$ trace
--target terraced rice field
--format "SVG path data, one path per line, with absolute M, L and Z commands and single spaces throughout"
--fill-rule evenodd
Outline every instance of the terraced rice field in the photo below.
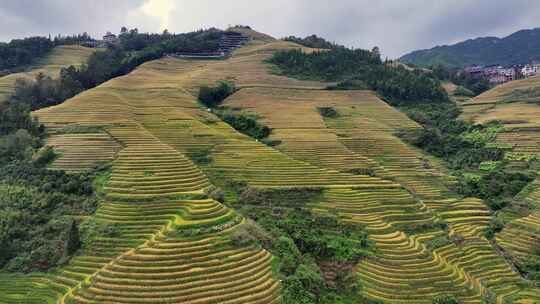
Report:
M 513 147 L 513 151 L 524 155 L 540 157 L 540 106 L 538 92 L 540 88 L 540 77 L 526 79 L 510 82 L 495 88 L 475 98 L 471 103 L 463 104 L 464 116 L 472 121 L 482 123 L 497 120 L 504 124 L 505 130 L 497 136 L 497 141 L 504 144 L 509 144 Z M 538 257 L 538 248 L 540 248 L 540 208 L 540 180 L 536 180 L 533 184 L 528 187 L 530 192 L 524 199 L 518 198 L 528 204 L 531 210 L 528 215 L 519 216 L 506 224 L 502 232 L 496 235 L 496 242 L 508 255 L 512 259 L 518 263 L 522 263 L 525 259 Z M 536 301 L 540 301 L 538 294 L 531 295 L 525 291 L 524 295 Z M 519 303 L 534 303 L 523 300 Z
M 496 87 L 474 98 L 472 102 L 463 105 L 463 117 L 478 123 L 483 123 L 496 120 L 501 122 L 506 127 L 507 132 L 501 134 L 498 138 L 500 142 L 512 144 L 515 148 L 515 152 L 532 153 L 540 153 L 540 76 L 511 82 Z
M 402 129 L 409 130 L 420 127 L 369 92 L 329 92 L 321 90 L 326 84 L 296 80 L 271 74 L 269 66 L 262 62 L 273 50 L 297 46 L 261 36 L 226 61 L 181 60 L 168 58 L 146 63 L 130 74 L 113 80 L 77 96 L 60 105 L 34 113 L 55 134 L 49 143 L 65 153 L 53 166 L 64 170 L 71 164 L 114 159 L 105 199 L 94 217 L 98 221 L 116 225 L 119 233 L 100 237 L 82 254 L 48 278 L 28 279 L 28 284 L 0 299 L 1 304 L 31 291 L 60 303 L 280 303 L 280 284 L 272 277 L 269 252 L 232 246 L 227 236 L 245 221 L 235 211 L 207 197 L 203 192 L 215 181 L 231 180 L 244 181 L 254 187 L 321 187 L 325 199 L 310 206 L 314 211 L 338 213 L 344 221 L 364 226 L 379 249 L 376 255 L 361 262 L 357 267 L 365 296 L 391 303 L 430 303 L 434 296 L 451 293 L 468 303 L 479 303 L 487 295 L 496 296 L 499 304 L 511 299 L 532 303 L 540 294 L 539 290 L 526 287 L 521 278 L 482 235 L 491 215 L 481 201 L 448 197 L 446 185 L 452 181 L 436 162 L 402 142 L 394 133 Z M 283 141 L 281 145 L 271 148 L 237 132 L 198 104 L 194 95 L 200 85 L 211 84 L 220 79 L 232 79 L 241 89 L 225 103 L 261 115 L 263 122 L 275 129 L 271 139 Z M 204 151 L 212 161 L 198 167 L 187 156 Z M 335 107 L 339 114 L 336 118 L 322 118 L 316 109 L 323 106 Z M 61 133 L 71 125 L 100 129 L 97 133 Z M 432 240 L 445 236 L 459 239 L 435 248 L 429 246 Z M 92 140 L 101 142 L 96 148 L 107 152 L 86 151 L 85 147 Z M 30 286 L 39 283 L 50 287 L 47 292 Z M 448 230 L 437 228 L 435 222 L 447 222 Z M 10 289 L 11 284 L 0 282 L 0 289 Z M 71 171 L 86 170 L 84 165 Z M 364 169 L 353 173 L 349 169 Z
M 81 172 L 89 170 L 100 164 L 104 164 L 113 160 L 117 152 L 121 149 L 121 145 L 114 140 L 107 132 L 97 132 L 95 133 L 63 134 L 56 134 L 51 136 L 48 140 L 48 146 L 55 148 L 56 152 L 59 153 L 59 157 L 49 169 L 62 170 L 69 172 Z M 83 150 L 80 148 L 85 145 L 87 148 Z
M 50 54 L 41 59 L 33 65 L 25 72 L 10 74 L 0 78 L 0 103 L 4 101 L 13 93 L 16 79 L 21 78 L 34 78 L 39 73 L 43 73 L 54 78 L 58 77 L 61 69 L 71 65 L 78 66 L 86 62 L 88 58 L 96 49 L 73 45 L 75 46 L 59 46 L 53 49 Z
M 415 149 L 405 144 L 394 135 L 398 132 L 416 130 L 420 126 L 376 97 L 371 91 L 322 91 L 291 89 L 259 88 L 248 88 L 242 90 L 226 101 L 225 105 L 234 108 L 239 108 L 262 117 L 262 122 L 273 129 L 271 139 L 282 141 L 276 148 L 293 157 L 317 165 L 348 172 L 355 169 L 369 169 L 378 176 L 398 181 L 420 196 L 427 198 L 441 198 L 448 190 L 444 187 L 453 181 L 440 173 L 437 164 Z M 318 108 L 332 107 L 339 113 L 336 118 L 324 118 L 319 114 Z M 432 186 L 434 181 L 440 185 L 439 189 Z

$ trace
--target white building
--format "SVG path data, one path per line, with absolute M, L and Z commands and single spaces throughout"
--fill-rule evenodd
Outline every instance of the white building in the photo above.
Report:
M 108 44 L 115 44 L 118 40 L 117 36 L 111 33 L 112 32 L 107 32 L 106 35 L 103 36 L 103 41 Z
M 540 74 L 540 64 L 528 64 L 523 67 L 521 71 L 524 76 L 527 77 L 535 76 Z

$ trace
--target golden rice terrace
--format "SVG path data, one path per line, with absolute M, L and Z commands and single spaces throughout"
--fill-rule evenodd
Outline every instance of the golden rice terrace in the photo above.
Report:
M 248 221 L 237 211 L 209 197 L 205 191 L 219 183 L 216 178 L 246 183 L 254 188 L 321 188 L 323 194 L 318 202 L 309 205 L 313 212 L 337 214 L 341 221 L 364 227 L 377 249 L 375 255 L 361 260 L 354 268 L 363 286 L 358 296 L 387 303 L 430 304 L 435 297 L 450 294 L 468 304 L 480 304 L 488 296 L 498 303 L 540 303 L 540 289 L 529 284 L 483 233 L 493 216 L 481 200 L 454 196 L 449 188 L 456 180 L 448 175 L 438 160 L 407 144 L 396 136 L 396 132 L 415 130 L 422 127 L 381 100 L 371 91 L 326 91 L 326 83 L 293 79 L 273 74 L 271 65 L 263 62 L 277 50 L 302 48 L 296 44 L 272 39 L 264 35 L 243 31 L 251 36 L 252 40 L 226 60 L 201 60 L 165 58 L 145 63 L 128 75 L 116 78 L 78 95 L 62 104 L 34 112 L 50 133 L 48 144 L 61 153 L 50 168 L 74 172 L 89 170 L 99 163 L 112 162 L 112 171 L 95 219 L 119 226 L 119 234 L 112 237 L 101 237 L 68 264 L 47 276 L 0 276 L 0 303 L 113 303 L 260 304 L 281 303 L 281 283 L 272 271 L 273 256 L 264 249 L 242 248 L 232 244 L 229 236 Z M 529 102 L 517 122 L 506 118 L 514 103 L 500 103 L 494 93 L 487 93 L 466 106 L 464 114 L 480 121 L 496 118 L 508 122 L 508 132 L 501 135 L 500 141 L 511 143 L 522 153 L 540 153 L 539 123 L 536 105 Z M 281 143 L 271 147 L 238 132 L 198 103 L 197 94 L 202 85 L 213 85 L 219 80 L 233 81 L 239 90 L 225 100 L 223 105 L 259 117 L 261 122 L 273 129 L 270 139 Z M 516 220 L 497 236 L 497 243 L 516 257 L 530 249 L 540 228 L 540 214 L 534 213 Z M 434 248 L 429 245 L 442 236 L 443 231 L 427 232 L 415 228 L 440 222 L 448 223 L 448 235 L 461 241 Z M 211 162 L 198 166 L 189 156 L 205 150 Z M 540 207 L 540 195 L 537 186 L 526 198 Z M 334 117 L 323 117 L 320 108 L 333 108 L 339 114 Z

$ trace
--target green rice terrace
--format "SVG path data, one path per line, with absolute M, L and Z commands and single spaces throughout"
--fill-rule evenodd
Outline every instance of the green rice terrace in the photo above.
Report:
M 463 180 L 449 169 L 445 160 L 412 144 L 410 138 L 426 127 L 385 96 L 396 97 L 389 88 L 371 84 L 366 75 L 355 74 L 351 82 L 337 77 L 308 77 L 282 67 L 274 54 L 301 54 L 293 56 L 322 56 L 333 51 L 310 48 L 290 41 L 279 40 L 246 28 L 232 29 L 250 39 L 229 56 L 216 60 L 167 56 L 145 62 L 130 72 L 92 87 L 57 105 L 36 110 L 30 114 L 46 127 L 45 150 L 55 151 L 47 170 L 91 177 L 97 186 L 94 207 L 61 215 L 73 217 L 73 228 L 79 231 L 81 247 L 46 270 L 14 272 L 6 268 L 0 272 L 0 304 L 149 303 L 223 304 L 256 303 L 379 303 L 406 304 L 459 303 L 473 304 L 490 303 L 540 304 L 539 281 L 527 274 L 522 265 L 540 254 L 540 178 L 526 186 L 512 200 L 533 206 L 532 211 L 494 210 L 481 196 L 465 194 L 456 190 Z M 514 167 L 535 166 L 535 149 L 520 150 L 516 138 L 509 135 L 520 130 L 507 127 L 495 141 L 499 145 L 509 138 L 513 145 L 505 150 Z M 212 90 L 218 83 L 233 87 L 215 107 L 208 107 L 200 97 L 202 90 Z M 405 69 L 385 66 L 366 51 L 366 64 L 382 75 L 408 75 Z M 504 218 L 505 227 L 488 236 L 499 218 Z M 467 116 L 482 120 L 482 113 L 472 114 L 473 104 L 466 111 Z M 540 128 L 527 124 L 523 132 L 539 132 Z

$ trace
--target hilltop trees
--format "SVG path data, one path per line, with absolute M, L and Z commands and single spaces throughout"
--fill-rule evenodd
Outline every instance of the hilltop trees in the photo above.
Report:
M 54 43 L 50 39 L 43 37 L 29 37 L 31 38 L 19 39 L 15 39 L 8 43 L 0 43 L 0 70 L 9 70 L 24 65 L 31 64 L 35 58 L 43 56 L 50 51 L 54 47 Z
M 54 38 L 54 45 L 69 45 L 84 44 L 85 42 L 96 41 L 86 32 L 82 32 L 84 33 L 80 34 L 64 36 L 59 35 Z
M 313 35 L 303 38 L 298 37 L 294 36 L 290 36 L 285 38 L 283 38 L 283 40 L 292 42 L 297 43 L 304 46 L 313 48 L 330 49 L 336 47 L 337 45 L 328 41 L 323 38 L 319 37 L 316 35 Z
M 442 89 L 439 81 L 430 74 L 420 70 L 410 70 L 402 66 L 394 66 L 383 63 L 377 53 L 359 49 L 350 49 L 338 46 L 328 51 L 324 51 L 307 54 L 299 50 L 293 50 L 277 52 L 269 61 L 277 66 L 283 74 L 296 78 L 338 82 L 337 85 L 329 87 L 329 89 L 362 89 L 369 88 L 376 91 L 389 102 L 395 104 L 434 101 L 447 102 L 448 98 L 446 92 Z

